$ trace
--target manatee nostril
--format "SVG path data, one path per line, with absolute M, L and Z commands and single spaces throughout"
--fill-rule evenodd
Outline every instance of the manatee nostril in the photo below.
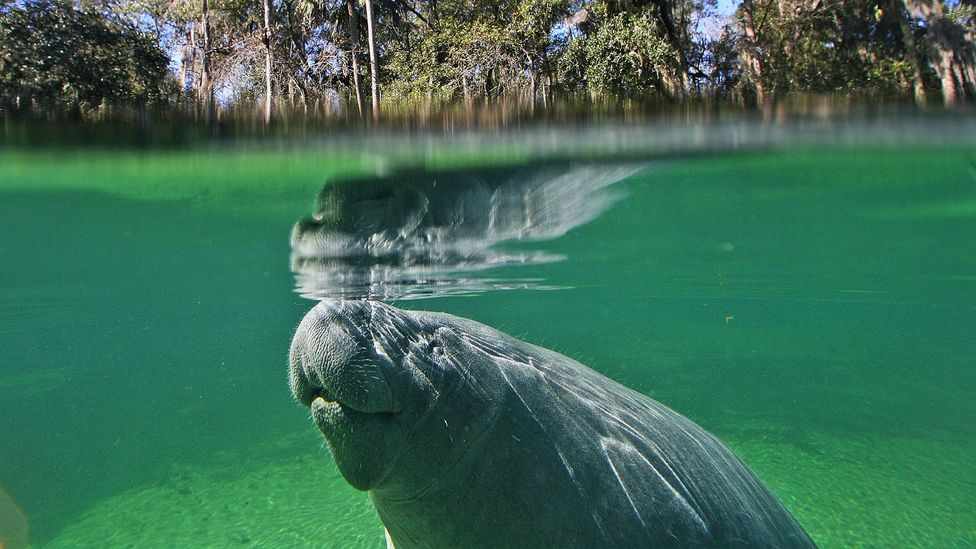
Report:
M 310 406 L 315 399 L 320 397 L 329 402 L 337 402 L 334 392 L 326 387 L 317 370 L 309 367 L 310 362 L 303 353 L 298 360 L 292 362 L 290 378 L 293 396 L 304 406 Z
M 318 398 L 321 398 L 327 402 L 338 402 L 338 400 L 333 392 L 317 383 L 311 378 L 303 377 L 294 385 L 293 393 L 296 399 L 304 406 L 311 406 L 312 402 Z
M 325 386 L 317 375 L 310 375 L 303 367 L 297 374 L 297 381 L 294 392 L 296 399 L 306 406 L 310 406 L 313 401 L 318 398 L 322 398 L 327 402 L 338 402 L 334 392 Z
M 314 391 L 312 400 L 315 400 L 317 398 L 321 398 L 327 402 L 338 402 L 334 394 L 326 389 L 322 387 L 316 387 Z

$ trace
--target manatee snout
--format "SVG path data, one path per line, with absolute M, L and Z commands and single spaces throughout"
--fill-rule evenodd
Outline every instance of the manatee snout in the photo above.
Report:
M 289 379 L 293 395 L 302 404 L 310 407 L 312 418 L 328 443 L 339 470 L 351 485 L 361 490 L 373 489 L 386 478 L 405 442 L 404 418 L 423 410 L 433 398 L 429 385 L 422 382 L 424 378 L 405 356 L 401 349 L 410 347 L 408 326 L 402 325 L 402 319 L 368 301 L 323 301 L 310 310 L 300 324 L 293 339 L 290 351 Z
M 394 396 L 385 371 L 391 366 L 382 356 L 378 356 L 367 333 L 371 318 L 371 306 L 368 302 L 356 301 L 345 302 L 323 301 L 309 312 L 301 323 L 294 336 L 290 352 L 290 385 L 295 399 L 308 407 L 320 398 L 327 403 L 336 403 L 356 411 L 365 413 L 398 412 Z

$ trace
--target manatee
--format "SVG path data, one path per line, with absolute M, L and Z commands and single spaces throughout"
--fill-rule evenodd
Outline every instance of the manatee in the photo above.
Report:
M 321 301 L 301 320 L 290 349 L 290 385 L 296 400 L 311 408 L 312 419 L 325 438 L 341 474 L 354 488 L 368 492 L 391 541 L 397 548 L 539 547 L 816 547 L 811 539 L 779 501 L 730 449 L 689 419 L 561 354 L 520 341 L 481 323 L 443 313 L 404 311 L 378 301 Z

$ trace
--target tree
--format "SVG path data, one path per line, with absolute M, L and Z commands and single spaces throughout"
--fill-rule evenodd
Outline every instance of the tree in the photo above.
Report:
M 746 68 L 747 78 L 755 90 L 757 102 L 760 107 L 765 106 L 765 91 L 762 79 L 762 70 L 755 28 L 753 2 L 749 0 L 743 0 L 740 7 L 744 39 L 741 48 L 742 61 Z
M 962 100 L 976 98 L 976 47 L 974 41 L 976 18 L 972 6 L 962 5 L 950 9 L 944 2 L 937 0 L 909 0 L 907 3 L 914 16 L 920 16 L 926 26 L 926 39 L 932 61 L 941 83 L 943 100 L 947 106 L 951 106 Z
M 657 29 L 648 13 L 617 13 L 597 12 L 580 19 L 582 34 L 569 42 L 560 59 L 560 76 L 565 87 L 571 91 L 586 91 L 595 96 L 642 97 L 658 94 L 667 97 L 682 96 L 679 55 Z
M 372 115 L 374 120 L 377 120 L 379 115 L 379 88 L 378 61 L 374 37 L 374 21 L 372 5 L 372 0 L 365 0 L 367 19 L 367 26 L 371 81 L 372 103 Z
M 200 99 L 204 106 L 205 118 L 206 123 L 211 123 L 213 115 L 214 101 L 214 91 L 212 79 L 212 72 L 211 55 L 212 47 L 210 37 L 210 28 L 209 7 L 208 0 L 202 0 L 201 15 L 201 25 L 203 42 L 202 47 L 202 74 L 199 91 Z
M 314 0 L 0 0 L 0 105 L 4 109 L 91 111 L 101 105 L 148 104 L 171 99 L 210 122 L 218 108 L 261 117 L 267 124 L 296 110 L 324 116 L 347 113 L 364 117 L 363 78 L 370 78 L 372 119 L 395 105 L 410 112 L 503 104 L 534 110 L 540 98 L 545 107 L 553 93 L 646 100 L 684 100 L 693 96 L 732 98 L 741 103 L 768 104 L 795 92 L 914 98 L 921 104 L 939 88 L 947 106 L 976 98 L 976 0 L 947 3 L 942 0 L 743 0 L 720 28 L 706 34 L 700 23 L 717 8 L 714 0 Z M 179 52 L 177 78 L 167 78 L 165 51 Z M 182 94 L 164 89 L 175 82 Z
M 349 54 L 354 85 L 355 98 L 359 117 L 363 118 L 363 104 L 360 80 L 358 60 L 359 51 L 359 34 L 358 13 L 355 7 L 355 0 L 346 0 L 347 13 L 348 17 L 348 34 L 351 48 Z
M 117 20 L 110 20 L 101 13 L 79 8 L 64 0 L 34 0 L 7 7 L 0 11 L 0 104 L 6 112 L 55 112 L 61 109 L 81 115 L 103 106 L 152 104 L 166 100 L 162 87 L 167 73 L 168 58 L 151 37 L 134 27 Z
M 264 21 L 263 36 L 263 41 L 265 49 L 265 95 L 264 124 L 270 124 L 272 116 L 272 102 L 273 98 L 272 93 L 272 39 L 271 16 L 271 0 L 262 0 Z
M 524 62 L 529 78 L 529 91 L 530 105 L 534 108 L 540 80 L 546 78 L 551 69 L 550 59 L 562 44 L 552 38 L 554 29 L 570 16 L 572 3 L 566 0 L 523 0 L 515 6 L 513 18 L 510 26 L 514 41 L 524 58 Z M 542 95 L 545 104 L 546 94 L 545 89 Z
M 912 24 L 914 18 L 908 13 L 903 0 L 891 0 L 890 7 L 898 21 L 899 29 L 906 48 L 906 57 L 912 69 L 913 85 L 913 96 L 916 103 L 920 105 L 926 103 L 926 94 L 924 82 L 924 55 L 918 49 L 914 36 L 915 31 Z
M 737 11 L 739 37 L 731 37 L 739 44 L 741 77 L 737 85 L 741 95 L 746 85 L 764 100 L 798 92 L 859 94 L 872 96 L 914 96 L 918 102 L 924 101 L 926 88 L 931 80 L 924 50 L 916 46 L 916 38 L 932 32 L 931 24 L 916 25 L 901 1 L 854 0 L 847 2 L 825 2 L 821 0 L 744 0 Z
M 486 101 L 515 100 L 533 106 L 541 88 L 544 102 L 548 93 L 544 84 L 550 77 L 554 65 L 552 60 L 558 49 L 558 38 L 554 38 L 553 31 L 570 12 L 571 0 L 532 0 L 471 3 L 455 0 L 427 4 L 426 10 L 415 11 L 405 10 L 405 26 L 410 32 L 387 43 L 387 96 L 394 100 L 413 100 L 428 105 L 434 104 L 443 105 L 459 100 L 470 107 L 478 98 Z

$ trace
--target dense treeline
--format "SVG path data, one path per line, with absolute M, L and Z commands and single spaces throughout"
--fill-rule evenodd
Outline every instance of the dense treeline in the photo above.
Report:
M 287 113 L 321 116 L 374 117 L 405 111 L 423 114 L 451 108 L 502 105 L 529 110 L 551 107 L 552 102 L 621 100 L 677 102 L 694 98 L 715 98 L 746 106 L 765 106 L 792 93 L 822 93 L 956 103 L 976 99 L 976 0 L 949 2 L 934 0 L 742 0 L 731 15 L 719 16 L 715 0 L 17 0 L 0 0 L 0 108 L 8 115 L 48 116 L 63 112 L 85 117 L 119 108 L 148 107 L 188 113 L 209 120 L 223 112 L 253 113 L 266 121 Z

